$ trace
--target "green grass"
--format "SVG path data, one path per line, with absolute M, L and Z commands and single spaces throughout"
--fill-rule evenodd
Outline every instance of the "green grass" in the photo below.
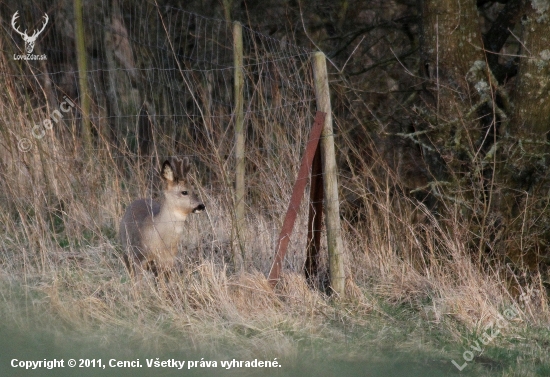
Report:
M 26 372 L 18 374 L 8 366 L 11 358 L 39 360 L 45 358 L 92 358 L 129 360 L 159 357 L 163 359 L 248 360 L 258 359 L 271 360 L 276 357 L 283 366 L 277 370 L 250 369 L 246 370 L 203 369 L 185 370 L 188 375 L 227 375 L 330 376 L 335 375 L 368 376 L 544 376 L 550 367 L 550 358 L 546 350 L 550 340 L 549 329 L 529 326 L 520 321 L 515 322 L 474 355 L 474 359 L 460 372 L 450 363 L 453 359 L 459 364 L 463 363 L 462 354 L 480 335 L 479 331 L 469 331 L 450 315 L 434 323 L 423 310 L 408 304 L 390 304 L 382 297 L 373 297 L 379 304 L 377 310 L 358 311 L 351 303 L 328 302 L 317 309 L 324 311 L 313 319 L 314 325 L 304 326 L 303 313 L 287 312 L 277 321 L 261 319 L 239 322 L 222 316 L 212 323 L 189 308 L 179 309 L 155 299 L 153 290 L 150 296 L 142 295 L 139 303 L 123 302 L 124 298 L 113 298 L 112 307 L 102 307 L 102 314 L 92 302 L 71 312 L 71 303 L 82 299 L 81 292 L 72 290 L 75 286 L 93 283 L 97 286 L 91 297 L 108 301 L 108 281 L 102 281 L 94 274 L 74 271 L 65 275 L 60 274 L 55 278 L 64 281 L 56 287 L 59 302 L 54 301 L 51 291 L 16 283 L 2 285 L 2 310 L 3 324 L 0 328 L 0 339 L 4 339 L 0 368 L 2 375 L 43 376 L 52 375 L 69 376 L 75 370 Z M 149 368 L 137 370 L 108 368 L 102 371 L 78 370 L 78 375 L 152 375 Z M 181 371 L 163 369 L 161 376 L 181 375 Z M 123 292 L 128 283 L 114 283 Z M 187 323 L 182 327 L 181 317 L 190 317 Z M 66 305 L 61 316 L 57 306 Z M 52 284 L 43 277 L 42 285 Z M 134 311 L 121 310 L 133 305 Z

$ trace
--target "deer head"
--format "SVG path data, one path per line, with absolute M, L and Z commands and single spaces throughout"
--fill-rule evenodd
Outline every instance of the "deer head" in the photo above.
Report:
M 47 14 L 44 15 L 44 22 L 42 27 L 39 31 L 35 30 L 31 36 L 27 35 L 27 30 L 21 32 L 16 25 L 16 20 L 19 16 L 17 10 L 12 18 L 11 23 L 12 27 L 17 33 L 21 35 L 25 43 L 25 49 L 28 54 L 32 53 L 34 49 L 36 39 L 42 33 L 46 26 L 48 22 L 49 18 Z

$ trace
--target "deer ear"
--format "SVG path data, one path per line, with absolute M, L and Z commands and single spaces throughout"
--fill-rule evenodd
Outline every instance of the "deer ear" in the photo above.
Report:
M 190 163 L 188 157 L 186 157 L 182 159 L 181 171 L 182 177 L 186 175 L 190 170 Z
M 161 175 L 163 179 L 167 181 L 172 182 L 175 180 L 174 171 L 171 164 L 169 160 L 166 160 L 163 164 L 161 171 Z

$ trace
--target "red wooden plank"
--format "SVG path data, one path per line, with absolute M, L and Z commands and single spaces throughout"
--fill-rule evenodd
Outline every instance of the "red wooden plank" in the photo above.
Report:
M 268 279 L 269 283 L 274 287 L 279 280 L 280 274 L 290 238 L 300 205 L 302 198 L 304 194 L 308 176 L 319 141 L 324 124 L 326 113 L 317 111 L 315 119 L 301 164 L 297 179 L 294 186 L 291 199 L 279 237 L 276 249 L 276 253 L 271 268 Z

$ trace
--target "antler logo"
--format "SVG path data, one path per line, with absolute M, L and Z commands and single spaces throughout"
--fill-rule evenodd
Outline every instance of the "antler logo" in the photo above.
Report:
M 41 33 L 42 33 L 46 26 L 49 20 L 49 18 L 47 14 L 44 15 L 44 22 L 42 27 L 39 31 L 35 30 L 31 36 L 28 35 L 26 30 L 22 33 L 16 25 L 16 21 L 19 16 L 17 10 L 11 19 L 11 24 L 13 28 L 23 39 L 25 43 L 25 49 L 28 54 L 32 54 L 34 49 L 36 40 Z

